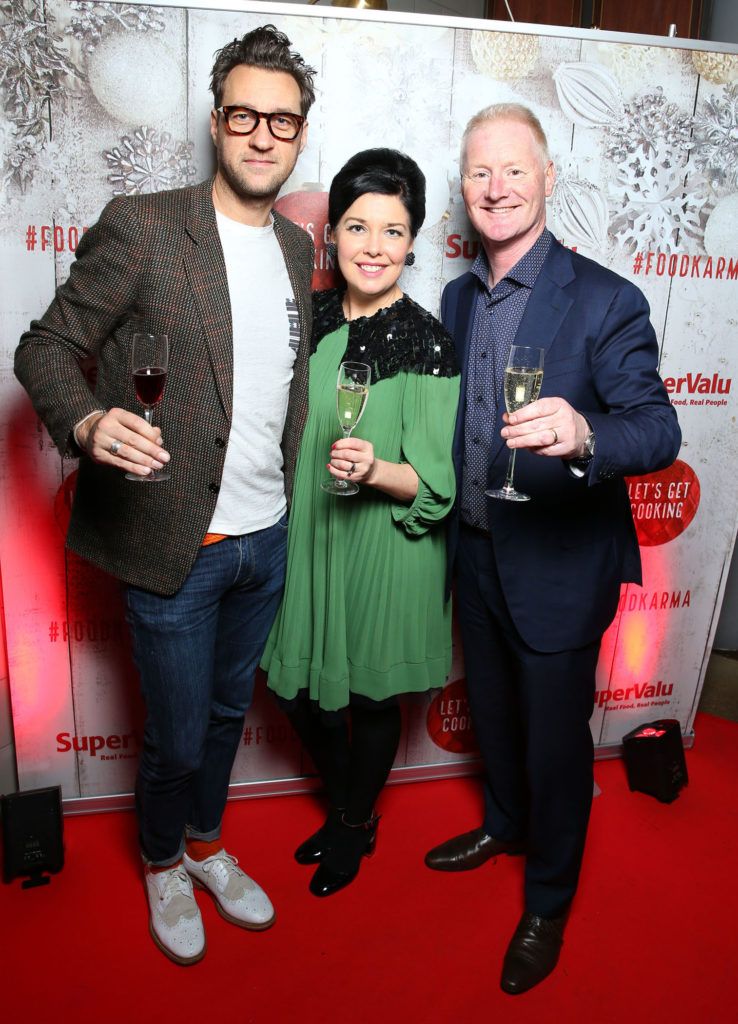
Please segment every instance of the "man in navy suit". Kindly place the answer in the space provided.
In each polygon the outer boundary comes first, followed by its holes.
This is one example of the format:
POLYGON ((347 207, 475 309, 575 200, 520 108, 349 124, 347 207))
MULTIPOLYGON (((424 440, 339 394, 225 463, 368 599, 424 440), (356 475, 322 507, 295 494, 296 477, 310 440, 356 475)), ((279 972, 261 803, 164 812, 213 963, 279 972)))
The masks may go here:
POLYGON ((545 225, 545 200, 553 191, 555 172, 541 124, 527 108, 509 103, 486 108, 469 121, 462 143, 462 190, 468 216, 481 238, 481 251, 470 271, 448 285, 442 299, 442 321, 454 336, 462 369, 462 395, 454 444, 459 498, 448 544, 457 575, 457 610, 462 633, 470 705, 484 765, 485 816, 482 826, 439 845, 425 856, 429 868, 450 871, 473 869, 500 853, 526 853, 525 909, 505 955, 501 985, 509 994, 524 992, 547 976, 557 964, 567 915, 577 885, 593 791, 593 745, 589 722, 594 702, 595 672, 602 635, 614 617, 622 582, 641 582, 640 558, 624 477, 664 468, 676 458, 681 438, 676 416, 657 371, 659 351, 646 300, 633 284, 557 243, 545 225), (544 349, 543 386, 538 400, 508 416, 502 397, 504 369, 512 343, 544 349), (515 487, 531 497, 527 502, 496 500, 483 492, 502 486, 510 450, 516 450, 515 487))

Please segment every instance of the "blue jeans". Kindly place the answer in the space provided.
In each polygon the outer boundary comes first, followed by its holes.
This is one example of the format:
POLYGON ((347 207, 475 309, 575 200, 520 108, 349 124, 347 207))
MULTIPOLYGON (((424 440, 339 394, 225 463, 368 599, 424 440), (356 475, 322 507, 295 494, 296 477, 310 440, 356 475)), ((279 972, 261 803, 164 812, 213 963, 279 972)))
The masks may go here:
POLYGON ((143 746, 136 785, 136 796, 141 848, 145 860, 161 867, 176 863, 183 853, 185 835, 208 841, 219 837, 232 766, 241 738, 245 713, 252 700, 255 673, 282 594, 285 573, 287 528, 285 515, 275 526, 202 548, 182 588, 174 596, 161 596, 136 587, 127 587, 127 617, 132 635, 134 659, 139 672, 146 711, 143 746))

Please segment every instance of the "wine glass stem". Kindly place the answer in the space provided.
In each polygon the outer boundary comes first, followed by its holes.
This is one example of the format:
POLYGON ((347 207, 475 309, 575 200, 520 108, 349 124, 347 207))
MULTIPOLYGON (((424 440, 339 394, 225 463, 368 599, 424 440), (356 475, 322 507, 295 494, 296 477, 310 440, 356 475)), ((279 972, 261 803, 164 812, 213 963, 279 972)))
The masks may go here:
POLYGON ((144 417, 147 423, 151 426, 153 415, 153 406, 145 406, 144 411, 144 417))
MULTIPOLYGON (((335 485, 339 488, 343 490, 348 488, 348 484, 347 480, 337 480, 335 485)), ((344 439, 348 439, 351 435, 351 427, 347 428, 342 426, 341 428, 344 439)))
POLYGON ((510 453, 509 458, 506 476, 502 489, 509 492, 514 491, 513 480, 514 469, 515 465, 516 449, 512 449, 510 453))

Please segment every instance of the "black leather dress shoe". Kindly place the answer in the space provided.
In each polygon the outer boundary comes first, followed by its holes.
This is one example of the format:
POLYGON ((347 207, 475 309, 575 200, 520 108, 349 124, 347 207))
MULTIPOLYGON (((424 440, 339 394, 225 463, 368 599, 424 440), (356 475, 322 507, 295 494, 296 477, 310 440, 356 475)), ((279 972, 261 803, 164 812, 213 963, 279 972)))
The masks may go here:
POLYGON ((501 982, 502 989, 509 994, 520 994, 527 991, 539 983, 551 973, 557 964, 563 941, 563 933, 566 920, 566 914, 556 919, 544 918, 525 911, 509 944, 504 960, 501 982))
POLYGON ((319 897, 327 897, 343 889, 355 879, 358 873, 359 867, 346 871, 335 869, 325 862, 321 862, 318 867, 309 884, 309 889, 312 894, 319 897))
POLYGON ((330 847, 330 841, 322 827, 297 847, 294 853, 294 858, 299 864, 306 865, 312 865, 320 862, 330 847))
POLYGON ((524 849, 524 843, 498 840, 490 836, 481 827, 450 839, 429 851, 425 857, 425 864, 431 869, 445 871, 463 871, 477 868, 492 858, 502 853, 512 855, 522 853, 524 849))
POLYGON ((340 829, 340 823, 344 809, 330 808, 325 822, 316 832, 307 839, 295 850, 294 857, 299 864, 308 865, 319 863, 327 853, 333 845, 336 832, 340 829))
POLYGON ((366 822, 356 825, 350 825, 343 822, 341 830, 336 836, 334 844, 321 861, 309 884, 310 893, 319 897, 327 897, 350 884, 356 878, 363 856, 371 856, 375 848, 379 816, 374 816, 366 822))

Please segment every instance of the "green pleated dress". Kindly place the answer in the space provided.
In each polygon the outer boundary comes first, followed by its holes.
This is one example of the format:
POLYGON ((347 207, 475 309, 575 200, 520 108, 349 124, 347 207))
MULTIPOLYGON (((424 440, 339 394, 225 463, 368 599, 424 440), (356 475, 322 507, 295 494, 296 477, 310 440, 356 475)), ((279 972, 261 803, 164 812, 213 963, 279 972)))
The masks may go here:
POLYGON ((444 520, 456 496, 451 450, 460 385, 451 340, 437 321, 406 297, 372 317, 348 323, 343 319, 338 293, 318 293, 317 326, 329 327, 310 358, 309 410, 296 469, 288 535, 287 571, 284 597, 262 659, 270 689, 287 702, 306 695, 327 712, 347 707, 353 694, 379 701, 401 693, 419 692, 443 685, 451 663, 451 606, 444 599, 446 561, 444 520), (327 479, 331 445, 340 435, 336 410, 336 381, 339 364, 345 358, 368 362, 374 370, 365 412, 353 435, 373 442, 376 458, 411 464, 419 476, 418 494, 412 503, 403 503, 365 484, 353 497, 334 497, 319 487, 327 479))

